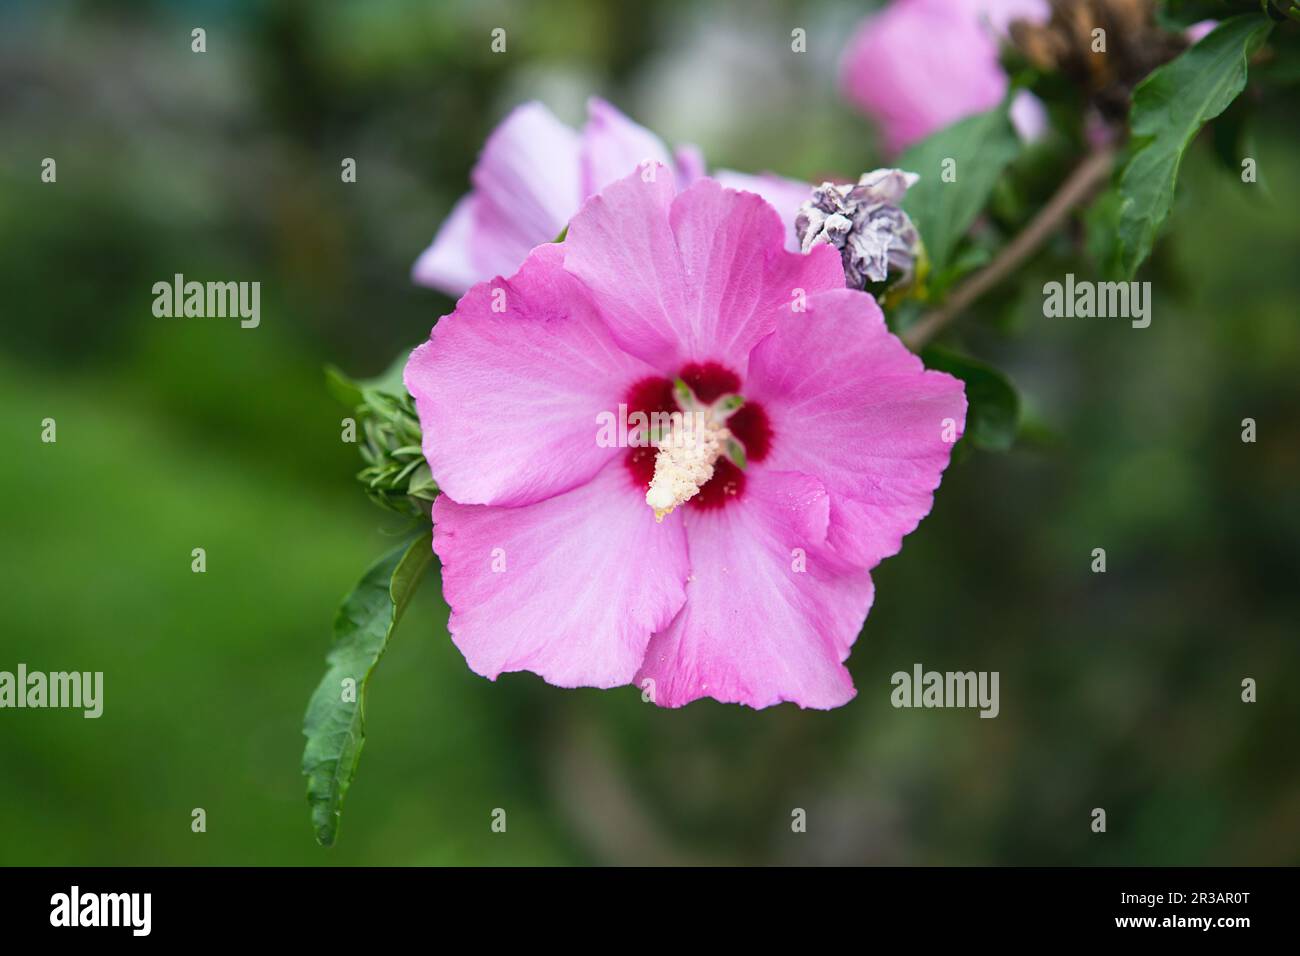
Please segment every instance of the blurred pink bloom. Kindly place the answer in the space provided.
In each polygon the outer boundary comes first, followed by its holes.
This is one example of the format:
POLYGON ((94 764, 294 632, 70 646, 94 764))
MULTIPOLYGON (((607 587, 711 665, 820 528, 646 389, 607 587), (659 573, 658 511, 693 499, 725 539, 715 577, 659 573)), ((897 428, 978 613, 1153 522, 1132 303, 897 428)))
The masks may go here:
POLYGON ((871 567, 893 554, 928 511, 967 411, 962 383, 925 367, 889 332, 871 295, 846 289, 838 252, 828 244, 803 255, 787 251, 780 215, 760 197, 703 178, 679 193, 672 169, 656 164, 621 179, 585 203, 570 223, 566 241, 535 247, 516 274, 475 285, 412 355, 404 373, 423 427, 425 456, 442 490, 431 511, 452 637, 473 671, 494 680, 503 672, 532 671, 558 687, 637 685, 661 706, 676 707, 704 697, 761 708, 787 700, 818 709, 843 705, 856 693, 844 664, 873 601, 871 567), (664 447, 613 447, 596 439, 601 418, 618 410, 672 412, 679 378, 712 424, 744 447, 744 470, 723 454, 659 522, 646 492, 671 457, 664 447), (745 403, 728 418, 712 417, 736 393, 745 403))
POLYGON ((1186 28, 1183 34, 1189 44, 1194 45, 1203 39, 1217 27, 1219 21, 1210 19, 1197 22, 1186 28))
MULTIPOLYGON (((895 152, 960 119, 993 108, 1005 97, 1009 81, 999 62, 999 40, 1014 19, 1046 20, 1050 13, 1046 0, 895 0, 886 9, 864 21, 850 41, 841 64, 841 87, 846 97, 880 124, 888 151, 895 152)), ((1013 104, 1012 118, 1022 138, 1036 138, 1047 127, 1043 107, 1031 94, 1021 93, 1013 104)))
POLYGON ((1009 120, 1023 142, 1030 143, 1036 141, 1047 131, 1049 124, 1047 110, 1042 101, 1028 90, 1019 90, 1012 98, 1009 108, 1009 120))
MULTIPOLYGON (((457 202, 430 245, 415 262, 411 275, 416 282, 458 297, 478 281, 513 273, 536 245, 555 240, 584 200, 647 160, 672 165, 683 188, 705 174, 704 159, 695 147, 681 147, 671 156, 663 141, 599 98, 588 100, 588 120, 580 134, 564 124, 539 102, 528 102, 514 109, 491 133, 471 174, 472 191, 457 202)), ((787 224, 790 246, 794 249, 793 218, 800 202, 806 197, 811 186, 769 174, 755 176, 719 170, 717 177, 730 187, 759 193, 778 208, 787 224)))

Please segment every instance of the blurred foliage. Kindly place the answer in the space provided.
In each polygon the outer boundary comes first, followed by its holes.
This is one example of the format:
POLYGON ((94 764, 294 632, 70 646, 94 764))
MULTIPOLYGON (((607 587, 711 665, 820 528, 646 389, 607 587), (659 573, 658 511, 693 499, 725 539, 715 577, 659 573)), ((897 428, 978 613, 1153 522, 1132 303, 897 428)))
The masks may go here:
MULTIPOLYGON (((349 794, 345 833, 330 851, 315 845, 298 772, 301 721, 340 598, 408 526, 355 494, 356 448, 339 440, 340 409, 321 383, 324 364, 370 374, 422 338, 451 301, 408 282, 409 266, 457 197, 484 136, 512 103, 538 95, 572 121, 589 93, 603 94, 673 142, 696 140, 718 166, 851 177, 879 163, 871 127, 837 101, 833 65, 848 29, 869 5, 817 2, 610 4, 387 0, 157 3, 6 3, 0 13, 0 224, 7 254, 0 261, 1 565, 6 588, 0 668, 104 670, 106 709, 97 721, 73 711, 0 711, 0 863, 115 864, 730 862, 1297 864, 1300 860, 1300 769, 1295 758, 1300 605, 1300 335, 1297 324, 1300 183, 1289 174, 1300 140, 1292 109, 1265 102, 1256 116, 1255 154, 1271 195, 1225 172, 1204 136, 1185 157, 1165 241, 1139 276, 1154 283, 1154 323, 1140 332, 1115 319, 1044 320, 1041 284, 1087 268, 1075 230, 1048 246, 1016 282, 983 297, 952 343, 1006 371, 1021 392, 1021 436, 1009 455, 971 454, 948 471, 931 516, 876 573, 876 604, 849 661, 860 696, 834 713, 697 704, 676 712, 646 706, 635 689, 563 691, 520 673, 490 683, 470 673, 449 639, 435 574, 428 575, 369 688, 366 768, 349 794), (1000 670, 1002 715, 891 709, 889 675, 920 661, 928 668, 1000 670), (262 281, 262 324, 152 317, 150 286, 173 275, 262 281), (788 56, 791 24, 809 29, 810 56, 788 56), (493 57, 486 38, 494 25, 508 27, 511 53, 493 57), (207 28, 208 54, 190 54, 189 30, 207 28), (1092 807, 1108 809, 1109 833, 1088 831, 1092 807), (1259 680, 1259 703, 1239 702, 1244 676, 1259 680), (57 185, 38 180, 45 156, 58 158, 57 185), (57 418, 58 443, 39 442, 42 418, 57 418), (790 832, 792 808, 808 810, 808 833, 790 832), (357 159, 358 182, 340 182, 341 158, 357 159), (1093 548, 1107 548, 1108 572, 1089 572, 1093 548), (1240 442, 1242 418, 1258 421, 1258 443, 1240 442), (207 549, 207 573, 190 572, 190 550, 207 549), (207 809, 207 833, 190 832, 192 808, 207 809), (508 833, 490 832, 493 809, 507 810, 508 833)), ((1049 173, 1004 186, 970 246, 1015 229, 1054 184, 1049 173)), ((1068 131, 1014 160, 1017 173, 1077 147, 1068 131)))

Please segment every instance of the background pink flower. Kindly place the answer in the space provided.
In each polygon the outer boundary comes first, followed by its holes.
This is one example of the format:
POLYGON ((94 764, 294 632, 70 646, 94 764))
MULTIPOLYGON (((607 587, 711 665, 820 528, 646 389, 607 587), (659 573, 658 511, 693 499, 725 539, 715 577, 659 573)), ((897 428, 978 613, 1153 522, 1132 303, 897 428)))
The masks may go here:
MULTIPOLYGON (((533 247, 557 238, 583 200, 648 160, 672 166, 682 188, 705 174, 704 158, 694 146, 679 147, 672 155, 661 139, 597 97, 588 100, 588 120, 580 134, 564 124, 541 103, 531 101, 513 109, 489 136, 471 173, 472 191, 458 201, 428 247, 415 262, 411 275, 416 282, 458 297, 478 281, 515 272, 533 247)), ((757 176, 721 170, 718 174, 731 187, 760 193, 781 211, 794 249, 793 215, 811 187, 770 174, 757 176)))
POLYGON ((434 548, 441 560, 452 637, 473 670, 494 680, 502 672, 528 670, 557 685, 608 687, 651 680, 656 703, 674 708, 704 696, 762 708, 785 700, 820 709, 843 705, 855 692, 844 662, 872 603, 871 567, 897 550, 928 510, 966 413, 962 383, 925 368, 888 330, 872 296, 846 289, 838 254, 828 245, 802 256, 785 250, 781 217, 760 197, 701 179, 679 194, 670 169, 656 165, 652 182, 634 173, 588 201, 572 220, 565 243, 539 245, 514 276, 476 285, 412 355, 404 376, 419 412, 427 461, 443 492, 433 506, 434 548), (748 456, 744 471, 722 456, 696 496, 658 522, 645 497, 657 450, 602 447, 596 441, 598 416, 625 403, 631 410, 672 410, 675 379, 683 380, 702 404, 738 392, 747 401, 726 423, 748 456))
MULTIPOLYGON (((841 87, 846 97, 880 124, 887 150, 894 153, 961 118, 993 108, 1005 96, 1009 81, 999 62, 999 40, 1013 19, 1046 20, 1050 12, 1046 0, 895 0, 887 8, 865 20, 850 41, 841 64, 841 87)), ((1029 93, 1018 94, 1011 115, 1022 137, 1033 140, 1046 126, 1041 104, 1029 93)))
POLYGON ((1218 26, 1218 20, 1208 19, 1197 22, 1186 28, 1184 35, 1188 43, 1192 45, 1198 43, 1212 32, 1218 26))

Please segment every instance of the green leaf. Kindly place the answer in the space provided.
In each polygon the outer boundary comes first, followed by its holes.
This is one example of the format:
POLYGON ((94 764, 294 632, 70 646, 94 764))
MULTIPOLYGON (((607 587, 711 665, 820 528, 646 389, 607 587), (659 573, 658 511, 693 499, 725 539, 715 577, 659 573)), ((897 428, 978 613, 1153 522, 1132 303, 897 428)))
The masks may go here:
POLYGON ((1098 194, 1084 214, 1086 234, 1086 248, 1100 271, 1109 277, 1117 277, 1119 219, 1121 204, 1118 188, 1110 187, 1098 194))
POLYGON ((921 357, 927 367, 951 374, 965 383, 968 408, 962 443, 968 441, 976 448, 988 451, 1006 451, 1014 444, 1020 417, 1020 402, 1018 394, 1009 379, 995 368, 963 354, 938 346, 931 346, 923 351, 921 357))
POLYGON ((1273 25, 1267 17, 1251 14, 1226 19, 1210 35, 1172 61, 1151 73, 1134 91, 1130 117, 1133 150, 1119 180, 1120 198, 1113 268, 1121 278, 1130 279, 1150 253, 1156 237, 1172 206, 1178 172, 1185 150, 1204 124, 1223 112, 1246 86, 1248 58, 1259 48, 1273 25))
POLYGON ((426 532, 396 549, 373 565, 338 610, 334 624, 335 643, 327 658, 328 670, 310 699, 302 730, 307 738, 302 764, 308 783, 308 800, 318 843, 330 847, 337 834, 343 800, 354 776, 364 742, 364 696, 371 675, 432 557, 430 532, 426 532), (354 680, 351 695, 344 692, 344 680, 354 680))
POLYGON ((935 133, 907 150, 898 161, 899 168, 920 174, 920 179, 905 195, 902 205, 918 229, 936 275, 944 273, 953 262, 953 255, 960 241, 983 208, 1003 170, 1020 151, 1020 142, 1008 118, 1008 100, 993 110, 966 118, 935 133), (954 181, 944 182, 945 168, 956 174, 954 181), (955 165, 944 163, 951 158, 955 165))

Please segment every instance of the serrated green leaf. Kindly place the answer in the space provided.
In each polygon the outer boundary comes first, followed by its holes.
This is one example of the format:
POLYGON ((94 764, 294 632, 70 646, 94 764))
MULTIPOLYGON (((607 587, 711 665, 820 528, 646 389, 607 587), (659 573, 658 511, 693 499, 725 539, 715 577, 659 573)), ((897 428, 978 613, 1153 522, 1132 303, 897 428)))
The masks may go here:
POLYGON ((982 209, 1002 172, 1020 150, 1021 144, 1009 120, 1007 100, 993 110, 965 118, 937 132, 909 148, 898 161, 899 168, 920 174, 920 179, 905 195, 902 206, 917 227, 936 276, 944 273, 952 263, 958 244, 982 209), (954 182, 943 181, 944 168, 951 168, 955 174, 954 182), (955 160, 955 166, 945 167, 945 160, 955 160))
POLYGON ((1214 31, 1180 56, 1151 73, 1134 91, 1130 116, 1133 150, 1119 180, 1119 204, 1114 269, 1122 278, 1130 279, 1152 250, 1157 234, 1172 208, 1178 172, 1185 150, 1205 123, 1222 113, 1246 86, 1248 60, 1268 35, 1273 23, 1263 15, 1246 14, 1223 21, 1214 31))
POLYGON ((418 582, 432 560, 430 533, 425 532, 377 561, 341 605, 334 623, 334 645, 327 658, 328 670, 310 699, 302 730, 307 739, 302 764, 308 783, 308 800, 317 840, 323 847, 334 844, 343 802, 356 771, 364 741, 364 705, 368 681, 416 588, 418 582), (345 699, 344 680, 355 680, 353 700, 345 699))
POLYGON ((1119 216, 1121 204, 1118 188, 1111 187, 1103 191, 1093 200, 1084 215, 1087 250, 1101 272, 1108 277, 1117 277, 1119 216))
POLYGON ((1019 394, 1008 378, 995 368, 968 356, 943 347, 931 346, 923 351, 921 357, 927 367, 948 373, 964 381, 968 406, 963 442, 985 451, 1006 451, 1012 447, 1018 430, 1020 414, 1019 394))

